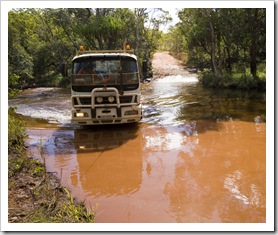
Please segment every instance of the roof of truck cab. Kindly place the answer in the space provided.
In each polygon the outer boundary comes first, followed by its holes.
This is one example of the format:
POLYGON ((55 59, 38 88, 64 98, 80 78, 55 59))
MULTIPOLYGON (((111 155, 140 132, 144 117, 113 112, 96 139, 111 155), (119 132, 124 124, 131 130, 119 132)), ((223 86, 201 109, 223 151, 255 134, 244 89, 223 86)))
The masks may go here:
POLYGON ((74 60, 78 58, 86 58, 91 57, 89 58, 105 57, 130 57, 136 60, 137 60, 137 56, 133 54, 127 53, 84 53, 86 54, 77 55, 72 59, 74 60))

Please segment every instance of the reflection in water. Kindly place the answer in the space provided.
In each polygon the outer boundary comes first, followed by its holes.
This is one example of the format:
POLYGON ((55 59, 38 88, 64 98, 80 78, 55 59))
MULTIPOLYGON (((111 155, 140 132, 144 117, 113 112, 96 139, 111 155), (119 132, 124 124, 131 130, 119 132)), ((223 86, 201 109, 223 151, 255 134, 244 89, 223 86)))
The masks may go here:
MULTIPOLYGON (((176 214, 178 222, 265 222, 265 132, 258 133, 253 123, 238 122, 230 121, 222 123, 223 129, 218 132, 210 131, 198 135, 198 144, 195 148, 193 158, 181 151, 179 152, 175 167, 175 174, 173 182, 165 185, 165 190, 169 194, 171 203, 171 212, 176 214), (254 147, 251 143, 256 143, 256 150, 254 147)), ((265 128, 265 124, 261 124, 261 128, 265 128)))
POLYGON ((93 129, 63 130, 45 130, 35 129, 29 130, 30 141, 30 149, 34 149, 40 144, 33 141, 41 137, 48 171, 56 171, 63 184, 70 188, 74 196, 83 201, 90 208, 98 204, 98 215, 95 222, 265 222, 265 123, 254 124, 250 122, 229 121, 222 122, 218 128, 198 122, 182 126, 161 126, 155 127, 141 124, 137 127, 93 129), (257 125, 260 125, 259 132, 257 125))
MULTIPOLYGON (((28 130, 29 140, 29 148, 30 154, 34 157, 40 156, 45 158, 47 168, 56 172, 62 183, 71 189, 72 195, 83 201, 91 208, 98 203, 98 198, 110 198, 114 199, 121 196, 125 197, 133 194, 139 190, 142 180, 143 165, 142 160, 142 144, 140 136, 138 138, 138 126, 129 125, 127 126, 119 126, 99 127, 70 130, 50 130, 34 129, 28 130), (44 147, 40 154, 40 145, 44 147)), ((126 208, 121 205, 121 208, 113 207, 117 208, 117 213, 111 215, 112 219, 126 213, 126 208)), ((107 210, 105 204, 100 200, 99 211, 107 210)), ((111 205, 109 205, 109 212, 111 209, 111 205)), ((108 214, 105 214, 106 219, 108 214)))
POLYGON ((95 198, 102 197, 102 196, 109 197, 115 195, 131 194, 139 189, 142 179, 142 156, 141 152, 142 146, 140 138, 136 138, 138 129, 136 126, 122 127, 117 126, 117 127, 91 129, 80 130, 76 131, 74 141, 77 152, 77 161, 79 168, 79 174, 83 190, 87 197, 91 195, 95 198))
POLYGON ((237 120, 257 122, 265 122, 265 110, 266 106, 265 97, 265 93, 261 93, 256 91, 229 90, 221 89, 204 89, 201 84, 189 82, 184 78, 184 82, 167 82, 163 79, 153 82, 153 85, 145 87, 143 91, 144 99, 143 98, 144 117, 143 121, 149 123, 163 125, 170 125, 183 124, 187 121, 206 120, 237 120))
POLYGON ((198 144, 198 138, 191 138, 190 142, 187 137, 196 137, 198 136, 195 122, 184 125, 172 126, 156 127, 152 127, 144 128, 142 130, 144 145, 143 149, 150 151, 171 151, 177 150, 185 152, 192 156, 196 144, 198 144))
POLYGON ((232 195, 236 198, 240 200, 245 204, 249 204, 249 199, 244 195, 240 192, 239 187, 237 182, 242 180, 241 173, 241 172, 237 170, 231 174, 227 175, 227 176, 224 183, 224 188, 228 189, 232 195))

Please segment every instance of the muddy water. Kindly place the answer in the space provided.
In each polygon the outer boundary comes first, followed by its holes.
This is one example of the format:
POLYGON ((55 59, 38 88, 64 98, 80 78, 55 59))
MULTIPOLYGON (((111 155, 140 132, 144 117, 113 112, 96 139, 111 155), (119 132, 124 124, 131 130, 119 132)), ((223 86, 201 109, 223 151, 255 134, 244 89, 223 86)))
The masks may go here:
POLYGON ((266 144, 265 99, 264 94, 247 92, 204 89, 193 77, 172 76, 157 80, 151 83, 142 85, 144 118, 138 125, 118 126, 106 126, 85 128, 69 125, 69 94, 66 90, 36 89, 24 92, 18 99, 10 100, 9 105, 18 105, 18 111, 24 115, 47 119, 49 123, 39 122, 28 129, 29 154, 45 161, 48 171, 55 172, 63 184, 69 188, 74 196, 85 203, 87 207, 96 209, 97 213, 96 222, 266 222, 266 144))

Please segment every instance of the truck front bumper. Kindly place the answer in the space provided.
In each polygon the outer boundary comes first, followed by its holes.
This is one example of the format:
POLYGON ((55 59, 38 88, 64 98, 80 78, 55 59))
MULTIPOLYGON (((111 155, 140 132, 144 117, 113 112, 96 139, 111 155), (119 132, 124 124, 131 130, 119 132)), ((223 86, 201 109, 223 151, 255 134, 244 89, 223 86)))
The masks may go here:
POLYGON ((94 125, 113 124, 117 124, 130 123, 139 122, 142 118, 142 109, 141 104, 139 105, 134 106, 112 107, 100 107, 93 109, 89 108, 73 109, 72 112, 72 116, 71 123, 81 125, 94 125))

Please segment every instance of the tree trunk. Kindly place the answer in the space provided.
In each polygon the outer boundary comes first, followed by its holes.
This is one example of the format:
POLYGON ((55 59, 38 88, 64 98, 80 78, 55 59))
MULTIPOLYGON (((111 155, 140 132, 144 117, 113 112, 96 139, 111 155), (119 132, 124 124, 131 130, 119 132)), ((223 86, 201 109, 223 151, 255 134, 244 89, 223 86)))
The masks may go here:
POLYGON ((221 71, 218 66, 216 60, 216 47, 215 43, 216 41, 216 37, 210 12, 206 11, 206 15, 208 16, 209 20, 209 26, 211 37, 211 57, 212 71, 213 71, 215 76, 219 79, 223 78, 222 77, 222 75, 221 71))
POLYGON ((216 60, 216 56, 215 41, 215 37, 212 23, 210 21, 211 35, 211 55, 212 69, 216 77, 220 79, 221 77, 222 79, 222 74, 218 67, 216 60))
MULTIPOLYGON (((257 77, 257 61, 256 63, 257 51, 258 35, 257 29, 258 13, 258 9, 254 9, 254 16, 251 15, 251 22, 250 22, 252 26, 251 29, 251 36, 250 53, 250 71, 254 79, 255 78, 257 77)), ((251 13, 252 15, 252 12, 251 13)))
POLYGON ((251 46, 250 49, 250 71, 253 77, 256 78, 257 76, 257 64, 256 60, 257 50, 257 44, 255 40, 252 40, 251 46))

